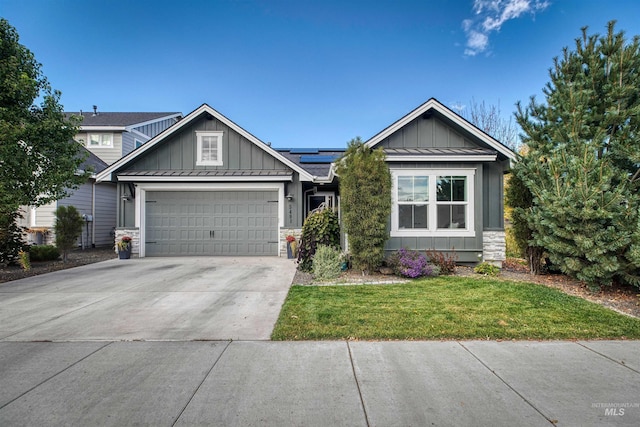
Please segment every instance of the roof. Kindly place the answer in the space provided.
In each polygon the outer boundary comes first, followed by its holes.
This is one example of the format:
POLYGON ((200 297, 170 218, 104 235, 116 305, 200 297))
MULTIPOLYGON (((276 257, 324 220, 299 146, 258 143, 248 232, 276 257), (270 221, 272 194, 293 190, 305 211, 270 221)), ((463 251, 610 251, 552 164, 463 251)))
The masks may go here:
POLYGON ((365 144, 372 148, 397 131, 412 121, 421 116, 427 116, 435 113, 441 118, 451 123, 477 139, 503 157, 512 160, 516 160, 516 154, 510 149, 491 136, 480 129, 441 103, 436 98, 432 98, 427 101, 368 140, 365 144))
MULTIPOLYGON (((280 153, 220 113, 205 103, 190 113, 177 123, 154 137, 146 143, 109 166, 101 173, 97 177, 98 181, 112 180, 112 175, 143 154, 157 145, 170 136, 184 128, 204 114, 207 114, 214 117, 258 147, 300 174, 301 181, 314 181, 314 176, 307 171, 307 170, 280 153)), ((129 173, 124 171, 123 176, 129 173)))
POLYGON ((491 149, 479 148, 383 148, 388 161, 495 161, 497 156, 497 151, 491 149))
POLYGON ((143 124, 143 123, 156 121, 167 118, 176 117, 181 117, 183 113, 177 112, 98 112, 98 114, 94 114, 90 112, 64 112, 65 116, 68 118, 71 116, 83 116, 81 126, 120 126, 124 127, 143 124))
POLYGON ((81 148, 80 153, 84 152, 89 153, 87 157, 79 167, 79 169, 86 170, 92 168, 93 172, 97 174, 105 169, 109 165, 103 161, 98 157, 90 151, 85 148, 84 146, 80 145, 81 148))
POLYGON ((324 149, 320 148, 316 149, 304 148, 282 148, 277 151, 315 177, 321 178, 330 179, 332 163, 344 153, 347 149, 334 149, 330 148, 324 149))

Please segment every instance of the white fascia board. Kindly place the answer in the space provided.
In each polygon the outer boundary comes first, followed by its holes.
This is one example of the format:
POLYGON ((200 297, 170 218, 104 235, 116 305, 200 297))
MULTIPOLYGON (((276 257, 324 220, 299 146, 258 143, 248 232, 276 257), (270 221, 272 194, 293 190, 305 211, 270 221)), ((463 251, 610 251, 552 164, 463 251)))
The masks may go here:
POLYGON ((122 132, 127 130, 125 126, 100 126, 88 125, 86 126, 80 126, 80 130, 82 131, 89 132, 99 132, 110 131, 108 132, 118 131, 122 132))
POLYGON ((179 117, 183 114, 179 113, 176 113, 176 114, 169 115, 150 120, 143 122, 133 124, 129 125, 126 126, 126 131, 130 131, 137 127, 141 127, 150 124, 160 121, 166 120, 179 117))
POLYGON ((134 129, 130 130, 130 132, 138 139, 143 139, 144 141, 145 142, 149 140, 150 138, 149 136, 145 134, 134 129))
POLYGON ((432 98, 414 110, 368 140, 365 145, 373 149, 377 144, 429 110, 433 109, 449 119, 482 141, 508 158, 514 160, 516 159, 516 154, 489 135, 479 129, 449 109, 433 98, 432 98))
POLYGON ((404 155, 406 156, 398 155, 396 156, 392 155, 385 158, 386 162, 400 162, 404 161, 413 162, 474 162, 495 161, 497 158, 497 154, 495 155, 452 155, 448 156, 436 155, 404 155))
POLYGON ((207 112, 212 115, 259 147, 299 173, 301 181, 313 181, 313 177, 307 172, 294 163, 290 161, 254 136, 206 104, 203 104, 174 125, 157 135, 149 141, 111 165, 99 174, 97 178, 98 182, 112 179, 112 173, 120 167, 152 148, 162 140, 177 132, 203 113, 207 112))
POLYGON ((118 175, 117 177, 118 181, 125 182, 156 182, 160 183, 165 182, 226 182, 230 183, 237 182, 276 182, 291 181, 294 179, 290 176, 286 177, 282 176, 241 176, 239 177, 229 176, 156 176, 118 175))

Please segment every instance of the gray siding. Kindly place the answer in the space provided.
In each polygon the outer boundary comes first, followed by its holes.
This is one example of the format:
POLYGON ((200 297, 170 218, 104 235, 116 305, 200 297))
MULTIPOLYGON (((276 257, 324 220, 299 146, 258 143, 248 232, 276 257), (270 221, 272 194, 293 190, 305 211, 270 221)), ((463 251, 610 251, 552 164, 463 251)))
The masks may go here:
POLYGON ((475 230, 475 236, 473 237, 392 237, 388 240, 385 246, 385 251, 389 252, 404 248, 419 250, 428 250, 432 249, 443 252, 455 250, 459 257, 461 262, 470 262, 477 261, 477 253, 481 253, 483 246, 482 241, 483 219, 483 178, 483 164, 465 163, 424 163, 413 162, 409 163, 393 163, 391 166, 395 169, 405 168, 406 169, 449 169, 453 171, 457 168, 472 169, 476 169, 474 182, 475 194, 474 202, 475 206, 474 214, 475 230))
POLYGON ((127 168, 131 170, 194 170, 198 169, 241 170, 290 170, 288 167, 216 119, 210 120, 200 118, 177 134, 170 137, 157 146, 146 152, 127 168), (212 130, 223 131, 222 166, 196 166, 196 134, 197 130, 212 130))
POLYGON ((136 127, 134 129, 150 137, 153 137, 165 130, 177 122, 172 118, 170 119, 162 120, 142 126, 136 127))
MULTIPOLYGON (((93 185, 91 182, 87 182, 74 191, 69 197, 58 200, 58 206, 74 206, 81 215, 93 215, 93 185)), ((88 228, 86 222, 82 229, 82 233, 78 241, 79 246, 83 241, 85 247, 90 247, 93 241, 93 227, 89 222, 88 228)))
POLYGON ((116 225, 116 214, 117 198, 116 185, 108 183, 100 183, 95 186, 95 211, 93 228, 94 232, 94 244, 97 246, 112 246, 114 242, 113 230, 116 225))
POLYGON ((452 127, 440 120, 434 117, 427 119, 419 117, 411 122, 382 141, 377 147, 390 148, 474 148, 478 146, 466 138, 452 127))
POLYGON ((116 197, 118 204, 117 217, 117 221, 118 227, 126 227, 128 228, 135 227, 135 200, 123 201, 121 197, 125 194, 130 195, 129 189, 127 183, 119 183, 117 187, 117 193, 116 197))
POLYGON ((501 163, 497 162, 485 165, 483 176, 483 194, 484 230, 504 230, 504 200, 503 196, 504 186, 503 184, 504 174, 508 167, 508 160, 501 163))
POLYGON ((113 133, 113 147, 107 148, 96 147, 88 145, 88 137, 89 133, 112 133, 110 132, 82 132, 77 135, 75 139, 83 144, 86 148, 97 156, 106 163, 110 165, 122 157, 123 143, 122 133, 117 132, 113 133))
POLYGON ((134 143, 135 138, 133 134, 129 132, 124 132, 122 135, 122 150, 121 157, 125 156, 135 149, 135 141, 134 143))

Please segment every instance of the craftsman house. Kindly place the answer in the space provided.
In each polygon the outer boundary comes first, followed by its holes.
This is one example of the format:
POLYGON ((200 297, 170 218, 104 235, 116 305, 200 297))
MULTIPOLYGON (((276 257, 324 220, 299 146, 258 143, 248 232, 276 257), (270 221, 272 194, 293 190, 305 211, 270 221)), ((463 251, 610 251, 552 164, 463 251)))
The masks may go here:
MULTIPOLYGON (((274 149, 204 103, 176 124, 97 174, 96 181, 117 185, 117 234, 134 236, 134 252, 142 256, 207 255, 280 255, 284 253, 286 235, 299 233, 306 215, 322 203, 339 209, 338 177, 334 176, 332 164, 345 150, 341 149, 274 149)), ((503 184, 502 178, 515 156, 513 152, 434 99, 431 99, 373 137, 365 144, 385 151, 393 179, 393 210, 389 223, 390 237, 386 249, 390 251, 404 247, 424 250, 455 251, 460 262, 476 262, 482 259, 499 262, 504 259, 503 184)))

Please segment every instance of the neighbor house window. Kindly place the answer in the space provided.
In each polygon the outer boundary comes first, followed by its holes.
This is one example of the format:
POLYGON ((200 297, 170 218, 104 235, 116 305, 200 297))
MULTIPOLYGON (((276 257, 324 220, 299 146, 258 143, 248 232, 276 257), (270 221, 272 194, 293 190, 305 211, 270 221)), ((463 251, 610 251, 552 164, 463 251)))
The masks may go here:
POLYGON ((475 170, 427 170, 404 169, 391 171, 393 176, 391 236, 433 236, 442 235, 475 236, 473 216, 474 178, 475 170))
POLYGON ((89 134, 88 145, 86 146, 93 147, 113 147, 113 134, 89 134))
POLYGON ((223 164, 222 159, 222 143, 223 131, 196 131, 197 139, 197 165, 206 165, 219 166, 223 164))

